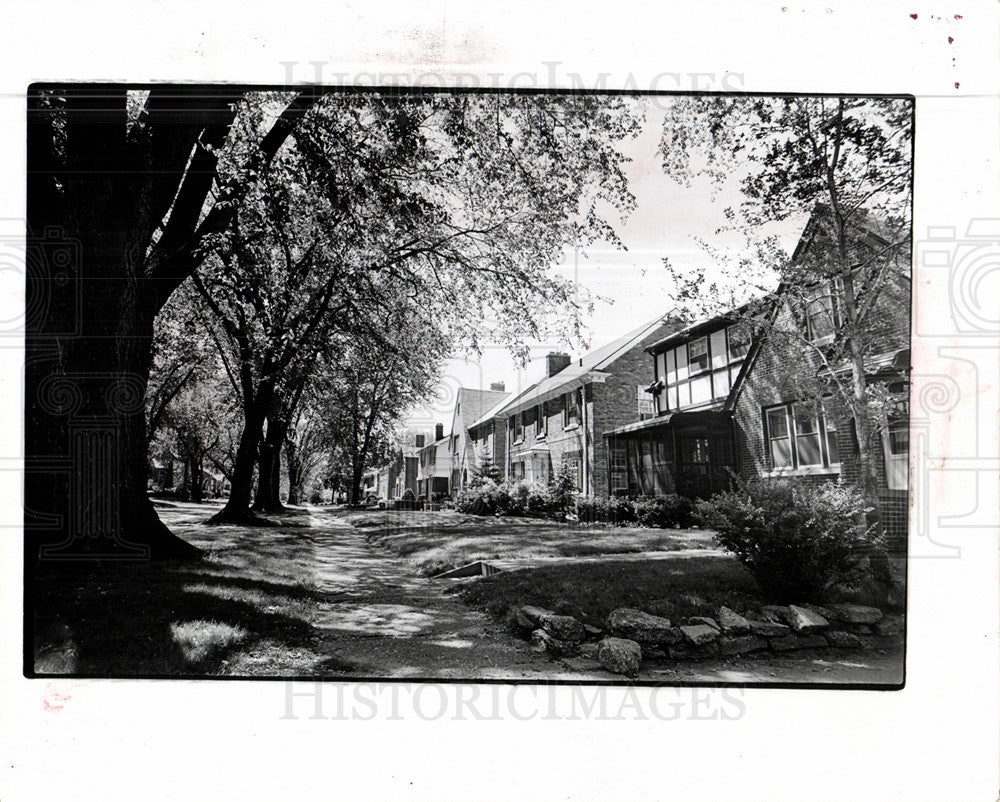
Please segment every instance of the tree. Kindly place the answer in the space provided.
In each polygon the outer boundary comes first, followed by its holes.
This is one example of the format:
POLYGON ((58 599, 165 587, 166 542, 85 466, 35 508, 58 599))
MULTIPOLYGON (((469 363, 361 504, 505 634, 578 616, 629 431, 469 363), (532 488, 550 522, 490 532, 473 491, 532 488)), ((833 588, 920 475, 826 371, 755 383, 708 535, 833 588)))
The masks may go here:
MULTIPOLYGON (((243 93, 200 87, 155 87, 146 92, 115 86, 87 87, 32 86, 28 94, 28 254, 26 364, 26 553, 52 559, 89 557, 195 557, 198 551, 161 524, 146 494, 148 425, 143 402, 150 369, 154 319, 172 292, 203 259, 199 246, 205 234, 225 229, 240 200, 240 186, 216 180, 219 156, 234 148, 229 132, 243 93), (31 470, 31 459, 64 461, 65 471, 31 470)), ((286 93, 266 127, 236 150, 257 165, 272 159, 297 119, 315 102, 319 90, 286 93)))
POLYGON ((333 447, 331 462, 342 464, 350 503, 360 503, 362 476, 369 465, 382 463, 388 458, 397 440, 395 426, 400 416, 431 393, 438 378, 441 364, 448 351, 449 341, 431 325, 421 319, 409 303, 404 303, 385 322, 382 330, 373 329, 332 344, 324 359, 324 367, 315 392, 329 400, 327 412, 333 447))
POLYGON ((718 188, 739 192, 742 203, 726 209, 727 227, 744 235, 751 247, 738 260, 719 259, 720 274, 709 289, 704 272, 685 276, 671 267, 682 299, 692 300, 698 294, 732 298, 780 285, 780 301, 788 314, 776 309, 772 299, 750 304, 744 312, 748 325, 773 341, 807 351, 825 370, 815 396, 833 389, 846 408, 859 440, 861 484, 871 492, 876 478, 871 450, 892 400, 883 385, 868 381, 867 360, 905 333, 909 294, 912 102, 895 98, 826 98, 695 97, 675 99, 666 115, 661 150, 665 172, 687 184, 698 174, 706 177, 718 188), (812 214, 799 251, 788 258, 763 231, 768 225, 812 214), (830 337, 813 337, 806 328, 806 315, 820 320, 830 337))
POLYGON ((615 144, 636 132, 635 111, 619 101, 501 96, 351 94, 327 96, 304 120, 280 155, 256 174, 231 227, 211 240, 212 256, 194 278, 195 285, 223 326, 237 363, 246 423, 238 452, 231 496, 216 521, 254 522, 249 510, 254 461, 258 462, 258 509, 276 508, 276 468, 285 431, 317 350, 327 333, 339 331, 361 338, 376 330, 391 344, 396 335, 382 323, 397 312, 398 298, 409 298, 415 315, 433 315, 436 327, 473 345, 485 330, 521 349, 546 312, 558 311, 578 328, 576 288, 548 272, 565 247, 602 238, 614 240, 614 230, 596 213, 599 202, 626 211, 630 204, 615 144))

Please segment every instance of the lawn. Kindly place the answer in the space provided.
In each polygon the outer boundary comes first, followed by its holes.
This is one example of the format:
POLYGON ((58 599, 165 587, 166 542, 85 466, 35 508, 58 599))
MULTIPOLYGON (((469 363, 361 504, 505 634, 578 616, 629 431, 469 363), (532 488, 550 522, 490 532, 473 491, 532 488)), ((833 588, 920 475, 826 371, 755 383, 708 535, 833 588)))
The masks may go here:
POLYGON ((597 563, 563 564, 510 572, 483 578, 456 589, 466 603, 499 619, 507 619, 513 607, 529 604, 574 615, 586 623, 601 626, 609 613, 618 607, 632 607, 669 618, 676 623, 695 615, 714 616, 722 604, 740 612, 758 608, 763 600, 755 579, 734 557, 727 555, 679 557, 668 559, 629 561, 611 559, 597 563))
POLYGON ((130 676, 139 675, 312 674, 325 658, 316 649, 318 633, 311 622, 317 605, 327 598, 313 586, 311 567, 313 550, 302 528, 294 526, 251 530, 231 526, 205 527, 200 524, 217 510, 218 506, 157 502, 161 515, 178 534, 206 551, 208 557, 197 564, 159 563, 42 566, 34 587, 35 617, 35 670, 40 673, 73 673, 130 676))
POLYGON ((564 523, 529 518, 472 516, 452 511, 386 511, 348 513, 346 519, 354 526, 368 530, 367 539, 405 558, 414 569, 428 576, 478 560, 589 556, 690 550, 716 547, 710 531, 695 529, 664 529, 564 523))

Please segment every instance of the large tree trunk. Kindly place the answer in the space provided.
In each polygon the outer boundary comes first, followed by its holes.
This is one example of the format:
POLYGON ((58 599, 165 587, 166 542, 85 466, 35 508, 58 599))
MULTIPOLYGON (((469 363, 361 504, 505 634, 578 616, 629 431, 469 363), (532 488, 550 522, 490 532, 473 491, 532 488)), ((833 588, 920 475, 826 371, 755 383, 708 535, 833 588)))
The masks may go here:
POLYGON ((285 508, 280 499, 281 450, 287 431, 287 426, 268 419, 267 431, 260 448, 258 463, 258 477, 257 490, 253 510, 260 512, 282 512, 285 508))
POLYGON ((287 470, 289 485, 287 504, 292 505, 299 505, 303 503, 303 497, 305 476, 303 463, 299 457, 297 448, 294 442, 286 439, 285 446, 287 470))
POLYGON ((51 124, 35 105, 29 119, 29 212, 26 344, 26 435, 25 522, 26 553, 31 560, 190 558, 199 550, 171 534, 159 520, 147 495, 147 459, 144 399, 149 372, 154 318, 162 303, 143 272, 149 197, 140 193, 123 152, 125 92, 72 97, 66 135, 74 150, 61 179, 64 195, 56 193, 51 124))
POLYGON ((209 523, 267 524, 266 520, 254 515, 250 508, 253 489, 254 470, 257 464, 259 447, 262 439, 265 416, 265 411, 269 402, 269 396, 265 390, 265 398, 259 397, 248 405, 245 411, 244 425, 234 463, 230 494, 226 504, 221 511, 209 519, 209 523))

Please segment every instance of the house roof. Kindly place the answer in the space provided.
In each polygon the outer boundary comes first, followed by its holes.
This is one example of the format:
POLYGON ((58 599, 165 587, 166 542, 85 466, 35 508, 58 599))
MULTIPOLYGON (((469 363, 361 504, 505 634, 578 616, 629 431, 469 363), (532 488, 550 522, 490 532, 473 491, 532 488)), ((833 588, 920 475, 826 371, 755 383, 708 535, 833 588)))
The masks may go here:
POLYGON ((510 398, 510 394, 505 394, 505 397, 488 409, 475 421, 468 427, 469 431, 473 430, 497 417, 501 417, 500 412, 509 402, 510 398))
POLYGON ((655 318, 630 332, 603 346, 587 353, 553 376, 544 378, 527 388, 493 413, 493 417, 513 414, 588 383, 605 381, 609 375, 604 371, 623 355, 672 320, 669 312, 655 318))
POLYGON ((471 429, 479 422, 485 412, 505 403, 510 398, 511 393, 501 390, 485 390, 469 388, 459 388, 456 397, 456 406, 452 421, 452 433, 454 434, 459 427, 463 429, 471 429))

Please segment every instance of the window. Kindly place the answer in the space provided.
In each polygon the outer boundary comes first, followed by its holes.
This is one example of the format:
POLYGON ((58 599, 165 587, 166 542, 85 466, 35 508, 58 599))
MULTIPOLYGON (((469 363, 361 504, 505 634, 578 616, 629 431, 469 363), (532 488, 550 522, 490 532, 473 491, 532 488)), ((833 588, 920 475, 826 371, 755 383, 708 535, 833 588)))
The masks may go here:
POLYGON ((525 461, 517 461, 512 464, 512 476, 515 481, 525 479, 525 461))
POLYGON ((628 473, 626 447, 624 443, 616 443, 610 449, 609 460, 610 458, 610 488, 612 495, 620 495, 628 493, 628 473))
POLYGON ((824 287, 807 297, 805 305, 805 319, 808 338, 812 341, 821 341, 833 337, 837 325, 835 304, 833 295, 829 287, 824 287))
POLYGON ((666 386, 656 394, 655 410, 657 414, 689 407, 722 402, 729 395, 741 369, 751 341, 749 326, 742 321, 727 327, 721 326, 707 335, 668 349, 654 356, 654 374, 666 386))
POLYGON ((749 326, 745 323, 738 323, 729 327, 727 331, 728 339, 728 347, 731 362, 742 359, 748 353, 750 342, 750 331, 749 326))
POLYGON ((836 428, 821 411, 818 415, 810 406, 799 404, 788 404, 764 410, 764 421, 767 451, 772 470, 791 470, 815 468, 832 468, 839 465, 840 459, 836 439, 836 428))
POLYGON ((688 342, 688 361, 691 375, 707 370, 709 365, 708 339, 704 337, 688 342))
POLYGON ((889 425, 883 436, 883 446, 886 474, 886 482, 889 489, 894 490, 906 490, 908 485, 908 462, 909 440, 908 424, 906 420, 890 420, 889 425))
POLYGON ((579 424, 580 414, 580 389, 567 394, 566 393, 563 414, 563 429, 579 424))
POLYGON ((511 417, 510 422, 510 426, 512 434, 512 443, 517 443, 523 441, 524 434, 523 429, 523 416, 519 414, 511 417))
POLYGON ((547 434, 548 425, 547 418, 547 410, 546 403, 543 403, 536 408, 536 427, 535 434, 536 438, 544 438, 547 434))
POLYGON ((655 414, 653 397, 641 384, 637 389, 638 420, 642 421, 653 418, 655 414))
POLYGON ((575 489, 579 491, 582 487, 582 454, 578 451, 573 452, 567 452, 564 456, 563 463, 568 469, 573 479, 575 489))

